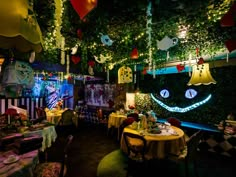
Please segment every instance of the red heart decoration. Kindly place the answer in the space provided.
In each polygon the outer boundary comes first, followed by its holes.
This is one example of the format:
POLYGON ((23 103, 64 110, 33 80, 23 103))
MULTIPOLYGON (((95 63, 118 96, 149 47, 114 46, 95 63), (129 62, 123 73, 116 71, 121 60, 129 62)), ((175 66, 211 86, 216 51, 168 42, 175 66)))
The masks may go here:
POLYGON ((232 40, 227 40, 225 43, 225 45, 227 48, 229 52, 231 52, 236 49, 236 40, 234 40, 230 39, 232 40))
POLYGON ((221 18, 220 23, 222 27, 231 27, 235 25, 234 19, 236 12, 236 3, 234 3, 226 14, 221 18))
POLYGON ((181 64, 178 64, 176 67, 178 71, 179 72, 180 72, 185 69, 185 66, 181 64))
POLYGON ((74 64, 78 64, 81 60, 79 56, 72 56, 71 59, 72 60, 74 64))
POLYGON ((197 63, 199 65, 203 64, 204 63, 204 59, 202 57, 200 58, 199 59, 197 63))

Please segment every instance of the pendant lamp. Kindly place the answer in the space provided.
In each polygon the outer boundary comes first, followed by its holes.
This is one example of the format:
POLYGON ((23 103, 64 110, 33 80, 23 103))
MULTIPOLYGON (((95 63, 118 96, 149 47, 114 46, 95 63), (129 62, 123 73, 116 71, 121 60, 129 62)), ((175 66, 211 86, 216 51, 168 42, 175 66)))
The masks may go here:
POLYGON ((198 86, 199 85, 204 84, 202 85, 216 84, 216 82, 211 75, 209 68, 209 64, 207 63, 203 63, 205 64, 201 64, 193 65, 192 70, 192 74, 191 78, 188 83, 187 85, 189 86, 194 85, 198 86))

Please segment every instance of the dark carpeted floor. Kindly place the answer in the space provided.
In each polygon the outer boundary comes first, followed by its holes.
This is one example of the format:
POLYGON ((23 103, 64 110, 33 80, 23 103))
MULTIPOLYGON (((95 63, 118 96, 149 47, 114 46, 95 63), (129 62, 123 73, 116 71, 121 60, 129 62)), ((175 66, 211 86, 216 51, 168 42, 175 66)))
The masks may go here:
MULTIPOLYGON (((74 140, 72 144, 71 148, 69 152, 67 177, 97 177, 97 168, 101 160, 108 154, 120 148, 117 140, 117 136, 113 135, 108 136, 106 128, 98 125, 84 122, 80 122, 79 127, 77 131, 74 135, 74 140)), ((199 167, 199 177, 231 177, 235 176, 234 168, 236 163, 231 159, 213 154, 207 153, 199 153, 198 157, 199 167)), ((168 163, 164 161, 156 161, 154 160, 150 163, 149 170, 145 176, 145 177, 152 176, 153 173, 160 175, 163 171, 166 175, 164 176, 173 176, 177 177, 183 176, 183 167, 168 163)), ((63 143, 65 142, 63 137, 58 137, 57 140, 49 150, 48 148, 48 160, 55 159, 60 159, 63 152, 63 143)), ((190 177, 194 176, 194 173, 191 171, 190 177)), ((116 177, 116 173, 114 175, 108 177, 116 177)))

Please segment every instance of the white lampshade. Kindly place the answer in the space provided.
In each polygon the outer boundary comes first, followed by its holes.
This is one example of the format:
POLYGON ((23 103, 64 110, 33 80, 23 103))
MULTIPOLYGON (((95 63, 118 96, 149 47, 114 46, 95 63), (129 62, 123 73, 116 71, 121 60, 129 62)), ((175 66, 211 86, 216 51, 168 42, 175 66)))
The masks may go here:
POLYGON ((209 68, 209 64, 208 63, 204 63, 204 64, 197 65, 193 65, 192 70, 192 75, 190 80, 187 85, 189 86, 191 85, 195 85, 197 86, 203 84, 203 85, 216 84, 216 82, 211 75, 209 68))

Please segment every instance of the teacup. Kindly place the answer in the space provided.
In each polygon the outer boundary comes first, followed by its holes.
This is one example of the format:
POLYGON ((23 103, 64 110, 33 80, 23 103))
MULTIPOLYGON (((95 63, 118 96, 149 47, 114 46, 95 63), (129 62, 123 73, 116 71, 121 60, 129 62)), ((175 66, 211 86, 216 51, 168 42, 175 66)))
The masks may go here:
POLYGON ((8 157, 8 161, 13 161, 17 158, 16 157, 15 155, 11 155, 9 156, 8 157))

